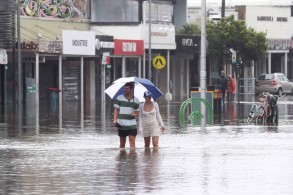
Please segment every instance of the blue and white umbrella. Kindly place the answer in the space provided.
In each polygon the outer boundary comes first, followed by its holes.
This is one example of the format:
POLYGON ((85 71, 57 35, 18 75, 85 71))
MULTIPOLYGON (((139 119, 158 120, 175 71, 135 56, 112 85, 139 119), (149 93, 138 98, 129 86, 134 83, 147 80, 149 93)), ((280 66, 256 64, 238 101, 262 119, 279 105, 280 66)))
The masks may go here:
POLYGON ((155 100, 164 94, 149 80, 144 78, 134 77, 123 77, 125 78, 116 79, 118 80, 114 81, 112 85, 107 88, 104 92, 109 95, 111 99, 115 99, 120 95, 124 93, 124 87, 125 83, 130 82, 134 83, 134 96, 138 98, 140 102, 144 102, 145 100, 143 96, 144 92, 146 91, 150 91, 152 94, 152 98, 155 100))

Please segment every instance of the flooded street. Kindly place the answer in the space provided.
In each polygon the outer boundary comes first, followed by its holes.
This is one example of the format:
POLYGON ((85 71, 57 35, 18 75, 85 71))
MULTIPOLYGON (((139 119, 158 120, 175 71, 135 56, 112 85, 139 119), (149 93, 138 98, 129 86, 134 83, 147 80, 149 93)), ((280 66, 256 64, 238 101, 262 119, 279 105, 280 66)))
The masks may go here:
POLYGON ((85 113, 81 115, 77 105, 64 106, 62 118, 55 111, 47 107, 41 109, 39 119, 36 119, 34 114, 26 114, 26 117, 20 119, 9 114, 2 116, 0 127, 0 194, 224 194, 259 194, 263 195, 288 194, 293 194, 293 121, 293 111, 292 95, 279 101, 280 123, 279 127, 271 127, 246 123, 246 119, 252 103, 248 102, 241 102, 238 108, 235 104, 227 104, 224 113, 215 115, 215 125, 207 127, 204 133, 197 127, 189 126, 183 129, 178 126, 178 111, 181 103, 172 103, 169 107, 162 103, 160 104, 161 112, 167 130, 160 138, 159 149, 144 149, 143 139, 141 135, 137 136, 136 149, 130 151, 128 141, 126 150, 118 150, 119 139, 111 123, 111 108, 107 109, 105 122, 100 114, 99 105, 86 107, 85 113))

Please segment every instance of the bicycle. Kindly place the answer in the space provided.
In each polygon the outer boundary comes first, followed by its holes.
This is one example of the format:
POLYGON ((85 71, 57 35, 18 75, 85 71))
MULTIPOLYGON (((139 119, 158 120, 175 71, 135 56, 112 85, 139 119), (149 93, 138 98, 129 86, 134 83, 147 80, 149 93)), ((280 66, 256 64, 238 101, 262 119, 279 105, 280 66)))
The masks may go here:
POLYGON ((258 100, 258 104, 253 104, 251 108, 250 112, 247 119, 248 122, 255 122, 259 123, 262 122, 263 124, 274 125, 278 125, 279 123, 279 118, 278 105, 277 103, 279 98, 281 98, 285 96, 286 95, 281 96, 275 95, 268 93, 261 93, 258 100))

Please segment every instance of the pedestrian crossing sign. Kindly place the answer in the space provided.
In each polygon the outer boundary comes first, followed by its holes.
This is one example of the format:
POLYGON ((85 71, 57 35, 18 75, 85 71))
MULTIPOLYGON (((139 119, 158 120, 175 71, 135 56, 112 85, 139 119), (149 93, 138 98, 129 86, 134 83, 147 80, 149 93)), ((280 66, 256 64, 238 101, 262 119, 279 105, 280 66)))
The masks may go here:
POLYGON ((164 68, 166 65, 166 59, 162 56, 157 56, 153 58, 152 63, 155 68, 159 70, 164 68))

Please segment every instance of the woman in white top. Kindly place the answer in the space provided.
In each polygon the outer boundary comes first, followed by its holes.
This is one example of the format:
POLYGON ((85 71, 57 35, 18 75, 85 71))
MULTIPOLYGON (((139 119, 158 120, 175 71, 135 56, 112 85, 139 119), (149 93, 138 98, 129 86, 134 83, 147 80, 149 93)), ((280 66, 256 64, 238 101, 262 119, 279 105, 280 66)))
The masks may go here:
POLYGON ((164 125, 159 111, 159 107, 157 103, 151 101, 152 95, 148 90, 144 94, 145 102, 140 104, 139 113, 139 128, 142 133, 144 137, 145 147, 148 148, 150 147, 150 140, 152 137, 152 141, 153 147, 158 147, 159 136, 160 136, 162 131, 164 131, 164 125))

